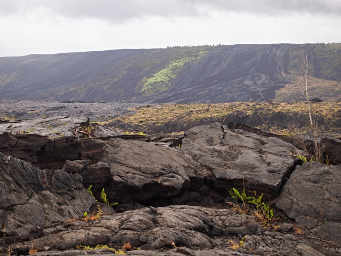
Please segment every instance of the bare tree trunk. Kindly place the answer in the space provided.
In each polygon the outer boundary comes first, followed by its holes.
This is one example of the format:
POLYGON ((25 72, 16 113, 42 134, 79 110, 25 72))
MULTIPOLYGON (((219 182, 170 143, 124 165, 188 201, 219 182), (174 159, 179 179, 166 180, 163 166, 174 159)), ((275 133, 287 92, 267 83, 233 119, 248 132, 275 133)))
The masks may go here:
POLYGON ((310 127, 312 132, 314 144, 314 155, 315 161, 321 161, 321 156, 320 149, 318 141, 319 135, 317 124, 314 124, 312 116, 312 104, 308 91, 308 84, 309 64, 308 57, 306 54, 305 59, 305 94, 306 100, 308 104, 308 111, 310 123, 310 127))
POLYGON ((309 95, 308 90, 308 78, 309 66, 308 57, 306 54, 305 59, 305 94, 306 100, 308 103, 308 110, 310 122, 311 127, 313 128, 314 124, 313 125, 312 112, 312 106, 309 95))

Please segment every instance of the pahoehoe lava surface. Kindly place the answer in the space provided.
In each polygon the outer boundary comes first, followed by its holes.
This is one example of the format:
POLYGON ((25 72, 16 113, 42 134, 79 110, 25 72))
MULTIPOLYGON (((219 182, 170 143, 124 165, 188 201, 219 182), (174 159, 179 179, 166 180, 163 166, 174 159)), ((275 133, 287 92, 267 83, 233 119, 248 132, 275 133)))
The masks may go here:
POLYGON ((117 137, 79 139, 71 137, 55 140, 35 135, 1 135, 0 160, 0 213, 1 219, 0 246, 3 251, 11 250, 13 254, 22 255, 32 254, 39 255, 113 255, 112 247, 118 249, 129 243, 127 255, 281 255, 340 255, 340 219, 338 214, 340 203, 340 165, 324 166, 317 164, 306 164, 297 168, 294 154, 301 153, 299 149, 275 136, 235 128, 231 129, 218 122, 192 128, 185 132, 181 147, 167 147, 167 144, 156 141, 116 136, 117 137), (274 227, 262 225, 254 215, 239 212, 229 206, 228 189, 232 187, 243 188, 263 194, 277 206, 276 210, 292 219, 282 218, 274 227), (101 192, 104 187, 108 201, 119 203, 111 207, 101 201, 101 192), (84 211, 90 216, 96 213, 99 217, 83 221, 84 211), (100 244, 109 246, 86 251, 81 246, 95 247, 100 244), (86 191, 90 184, 97 201, 86 191), (233 241, 239 245, 233 247, 233 241))

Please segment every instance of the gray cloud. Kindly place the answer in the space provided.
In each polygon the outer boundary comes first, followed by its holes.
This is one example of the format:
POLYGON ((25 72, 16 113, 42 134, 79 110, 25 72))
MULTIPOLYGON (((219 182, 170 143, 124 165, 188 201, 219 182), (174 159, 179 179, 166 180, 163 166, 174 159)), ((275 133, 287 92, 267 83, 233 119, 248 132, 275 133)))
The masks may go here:
POLYGON ((341 34, 337 32, 341 25, 341 0, 245 0, 0 0, 0 26, 1 30, 0 51, 0 56, 21 55, 33 53, 48 53, 128 48, 152 48, 181 45, 225 44, 248 43, 274 43, 341 42, 341 34), (155 17, 155 16, 167 18, 153 18, 141 19, 145 17, 155 17), (91 16, 96 19, 83 19, 91 16), (308 12, 312 15, 303 15, 308 12))
POLYGON ((28 4, 26 0, 2 0, 0 3, 0 13, 7 15, 18 13, 29 13, 38 8, 46 8, 62 16, 74 18, 83 17, 103 19, 118 22, 133 18, 138 18, 148 16, 174 17, 183 16, 192 16, 198 14, 196 5, 191 2, 193 1, 181 0, 124 0, 120 1, 112 0, 60 0, 56 1, 46 0, 31 0, 28 4))
POLYGON ((338 0, 231 0, 227 1, 223 0, 215 0, 207 1, 203 0, 199 0, 194 2, 209 6, 216 8, 221 8, 228 11, 235 12, 244 12, 260 14, 271 14, 269 15, 278 14, 302 13, 321 14, 341 14, 341 2, 338 0))
POLYGON ((13 2, 15 1, 1 1, 0 4, 0 14, 10 14, 19 10, 18 7, 20 7, 13 2))
POLYGON ((17 13, 29 13, 37 8, 46 8, 60 15, 73 18, 84 17, 94 18, 116 22, 121 22, 133 18, 139 18, 149 16, 174 17, 183 16, 192 16, 207 13, 212 10, 223 10, 227 12, 240 12, 267 15, 282 15, 294 13, 304 13, 328 15, 332 14, 337 15, 341 15, 341 2, 338 0, 58 0, 54 1, 48 0, 2 0, 0 3, 0 11, 1 15, 17 13))

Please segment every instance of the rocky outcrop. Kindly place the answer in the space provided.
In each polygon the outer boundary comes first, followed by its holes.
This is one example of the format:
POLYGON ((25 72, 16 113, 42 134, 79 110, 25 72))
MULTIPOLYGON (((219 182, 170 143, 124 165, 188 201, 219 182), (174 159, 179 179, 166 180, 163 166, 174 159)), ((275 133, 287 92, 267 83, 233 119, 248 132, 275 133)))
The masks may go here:
POLYGON ((338 244, 341 244, 341 166, 328 166, 315 162, 313 163, 308 163, 303 166, 298 168, 290 178, 283 190, 276 204, 277 207, 281 209, 291 218, 297 222, 309 228, 310 232, 316 236, 321 237, 326 240, 333 241, 338 244))
POLYGON ((77 218, 90 208, 95 201, 84 188, 81 182, 81 177, 58 170, 53 171, 41 170, 28 163, 10 156, 0 153, 0 225, 1 229, 0 236, 0 247, 11 242, 29 239, 41 236, 45 229, 62 222, 69 218, 77 218))
MULTIPOLYGON (((173 148, 160 146, 158 142, 151 142, 113 138, 102 140, 95 140, 97 145, 103 145, 96 155, 92 157, 91 161, 67 161, 63 170, 80 173, 86 186, 94 185, 95 194, 99 195, 101 189, 104 188, 111 202, 119 202, 121 207, 127 204, 135 203, 146 205, 160 206, 171 204, 185 204, 192 203, 197 204, 204 201, 206 205, 213 205, 217 203, 224 203, 229 190, 232 186, 239 187, 245 186, 248 190, 256 190, 265 193, 268 198, 274 198, 279 192, 282 185, 295 167, 295 160, 294 153, 300 151, 293 146, 277 138, 263 136, 240 130, 228 130, 219 124, 214 124, 196 127, 186 132, 185 137, 179 147, 173 148)), ((86 154, 81 153, 83 159, 89 159, 86 154)))
POLYGON ((161 146, 159 142, 149 142, 118 137, 101 139, 84 139, 78 140, 70 136, 52 141, 45 137, 34 135, 24 135, 14 136, 6 133, 0 137, 3 142, 0 147, 0 151, 7 151, 42 168, 64 168, 65 172, 81 174, 85 186, 94 185, 94 193, 98 195, 104 187, 111 202, 121 202, 120 206, 137 203, 158 206, 173 204, 196 203, 204 201, 208 204, 224 203, 230 187, 243 187, 265 193, 268 198, 274 198, 295 166, 295 153, 300 151, 292 145, 277 138, 254 133, 239 129, 230 130, 218 123, 193 128, 186 132, 184 140, 178 142, 178 146, 173 148, 161 146))
POLYGON ((0 154, 0 244, 1 252, 10 251, 15 255, 106 255, 120 249, 128 255, 241 255, 297 255, 340 255, 340 187, 340 166, 326 166, 314 163, 297 168, 294 155, 299 151, 296 147, 278 138, 265 134, 234 128, 229 129, 215 122, 209 125, 195 127, 185 132, 185 137, 172 147, 166 147, 162 142, 112 137, 92 139, 64 138, 53 142, 45 137, 25 135, 16 143, 17 136, 7 135, 0 136, 2 150, 12 149, 11 154, 0 154), (265 225, 253 211, 244 211, 232 204, 227 192, 231 187, 245 188, 249 194, 254 190, 265 195, 266 200, 274 199, 278 208, 274 206, 275 216, 273 223, 265 225), (15 154, 31 160, 33 164, 14 158, 15 154), (53 152, 59 153, 53 158, 53 152), (44 169, 35 166, 48 167, 44 169))

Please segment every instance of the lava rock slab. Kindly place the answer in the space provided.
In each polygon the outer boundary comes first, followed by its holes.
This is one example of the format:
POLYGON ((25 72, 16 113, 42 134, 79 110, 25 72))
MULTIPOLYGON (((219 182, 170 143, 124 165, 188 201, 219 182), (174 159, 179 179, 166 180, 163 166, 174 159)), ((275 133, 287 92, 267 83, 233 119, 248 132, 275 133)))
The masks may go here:
POLYGON ((277 194, 284 180, 295 167, 295 159, 294 155, 299 151, 295 146, 275 137, 268 137, 238 129, 228 129, 217 122, 212 124, 195 127, 185 132, 185 136, 182 146, 182 150, 186 153, 192 156, 193 160, 199 163, 211 172, 211 176, 217 181, 221 181, 215 185, 225 187, 226 184, 243 183, 252 189, 257 189, 257 191, 263 191, 269 194, 277 194))
POLYGON ((315 234, 327 240, 334 241, 341 245, 341 166, 328 166, 315 161, 311 163, 307 163, 300 167, 294 172, 285 186, 276 204, 276 206, 284 211, 290 218, 295 219, 298 223, 306 226, 315 234))

